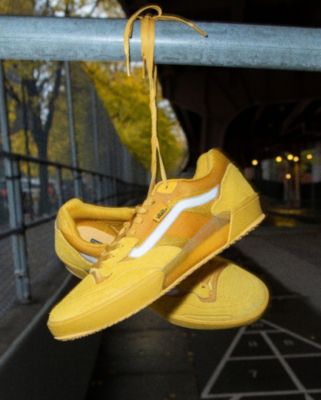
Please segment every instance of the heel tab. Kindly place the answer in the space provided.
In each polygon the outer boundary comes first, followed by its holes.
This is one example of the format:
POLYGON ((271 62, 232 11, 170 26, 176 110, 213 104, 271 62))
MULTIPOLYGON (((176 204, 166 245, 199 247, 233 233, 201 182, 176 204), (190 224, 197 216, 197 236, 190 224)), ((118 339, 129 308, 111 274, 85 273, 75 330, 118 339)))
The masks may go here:
POLYGON ((73 209, 83 205, 84 204, 82 200, 78 198, 72 198, 64 203, 60 208, 61 211, 61 209, 66 210, 73 210, 73 209))
POLYGON ((227 156, 219 149, 217 148, 212 148, 214 149, 209 150, 208 154, 213 158, 214 162, 226 163, 226 165, 231 162, 227 156))
POLYGON ((199 179, 205 177, 210 174, 223 175, 227 167, 231 162, 219 149, 214 148, 204 153, 198 158, 196 170, 193 179, 199 179))

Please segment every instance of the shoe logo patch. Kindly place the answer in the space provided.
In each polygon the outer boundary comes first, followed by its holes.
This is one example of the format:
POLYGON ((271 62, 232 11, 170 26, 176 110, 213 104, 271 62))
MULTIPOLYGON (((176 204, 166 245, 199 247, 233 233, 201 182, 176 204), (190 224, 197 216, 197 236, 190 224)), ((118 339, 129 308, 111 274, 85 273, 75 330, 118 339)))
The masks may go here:
POLYGON ((156 222, 158 222, 162 220, 165 215, 166 215, 168 211, 168 207, 164 207, 166 208, 163 208, 159 211, 158 212, 154 217, 153 220, 156 222))
POLYGON ((210 277, 207 281, 208 282, 204 282, 201 284, 201 288, 207 290, 207 296, 202 296, 196 293, 195 293, 198 298, 201 302, 215 302, 216 300, 216 288, 218 275, 215 271, 210 277))
POLYGON ((145 240, 140 246, 134 247, 130 253, 129 252, 129 257, 134 258, 138 258, 142 256, 152 249, 155 245, 158 242, 177 219, 183 211, 196 207, 203 205, 212 201, 217 197, 219 190, 219 184, 209 191, 203 194, 184 199, 177 202, 168 213, 163 215, 162 219, 158 225, 154 230, 145 240))
POLYGON ((217 270, 208 277, 204 279, 195 287, 187 285, 183 285, 176 287, 167 293, 166 296, 175 297, 182 297, 187 295, 191 293, 195 294, 200 301, 204 303, 212 303, 216 301, 217 293, 217 284, 219 276, 224 267, 217 270), (196 293, 201 291, 202 294, 196 293))

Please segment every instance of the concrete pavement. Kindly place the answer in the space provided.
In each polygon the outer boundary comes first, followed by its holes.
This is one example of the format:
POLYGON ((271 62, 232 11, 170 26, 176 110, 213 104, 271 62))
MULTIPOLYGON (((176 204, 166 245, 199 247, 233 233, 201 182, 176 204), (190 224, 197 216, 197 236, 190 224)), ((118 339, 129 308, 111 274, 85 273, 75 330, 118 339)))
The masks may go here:
POLYGON ((222 331, 203 331, 189 330, 172 326, 151 311, 146 310, 105 332, 86 400, 121 399, 167 400, 226 399, 232 400, 259 399, 280 399, 284 400, 321 399, 321 245, 321 231, 318 225, 311 226, 294 224, 293 228, 273 226, 267 223, 227 251, 225 255, 261 277, 270 286, 272 301, 262 321, 249 327, 222 331))

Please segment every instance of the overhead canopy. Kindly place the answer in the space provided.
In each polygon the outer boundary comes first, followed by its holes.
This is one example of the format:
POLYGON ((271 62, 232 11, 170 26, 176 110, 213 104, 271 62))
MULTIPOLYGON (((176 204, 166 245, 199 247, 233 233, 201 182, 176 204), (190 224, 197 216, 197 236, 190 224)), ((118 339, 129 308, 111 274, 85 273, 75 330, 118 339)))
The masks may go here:
MULTIPOLYGON (((235 68, 161 65, 159 69, 164 95, 170 100, 186 134, 190 145, 190 163, 194 164, 197 156, 203 151, 214 146, 223 146, 240 164, 247 165, 252 158, 264 158, 273 156, 281 150, 303 148, 321 140, 321 73, 311 72, 260 70, 235 68)), ((199 2, 189 0, 161 1, 156 2, 163 8, 164 13, 177 14, 196 21, 211 21, 309 27, 321 27, 321 2, 316 0, 305 2, 298 0, 203 0, 199 2)), ((128 16, 140 7, 149 3, 143 0, 119 0, 128 16)))

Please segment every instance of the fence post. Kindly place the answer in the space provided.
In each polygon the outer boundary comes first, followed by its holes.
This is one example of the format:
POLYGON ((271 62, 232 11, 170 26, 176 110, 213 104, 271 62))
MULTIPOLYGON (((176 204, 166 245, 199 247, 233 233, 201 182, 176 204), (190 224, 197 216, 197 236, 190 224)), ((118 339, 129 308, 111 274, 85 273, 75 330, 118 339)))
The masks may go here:
MULTIPOLYGON (((8 196, 9 219, 10 229, 20 230, 11 236, 11 241, 13 257, 17 299, 22 303, 28 303, 31 299, 31 291, 29 274, 29 270, 27 262, 27 248, 24 227, 21 192, 20 193, 19 170, 19 165, 6 156, 4 162, 4 166, 8 196)), ((0 61, 0 123, 1 129, 2 147, 4 151, 9 153, 11 150, 8 121, 7 106, 4 77, 4 70, 2 61, 0 61)))
POLYGON ((103 195, 103 191, 104 187, 103 182, 102 175, 98 175, 98 180, 99 192, 97 192, 101 195, 98 198, 98 203, 104 203, 103 195))
MULTIPOLYGON (((78 154, 77 150, 77 146, 75 134, 74 115, 72 94, 71 79, 70 64, 67 60, 64 63, 65 74, 66 90, 67 95, 68 117, 68 128, 70 145, 71 153, 71 160, 73 168, 79 168, 78 154)), ((81 175, 78 170, 74 170, 74 174, 75 182, 74 180, 75 196, 78 197, 82 197, 82 186, 81 175)))
POLYGON ((60 167, 57 167, 56 170, 57 189, 58 204, 60 208, 62 206, 64 202, 63 183, 62 176, 62 172, 60 167))
MULTIPOLYGON (((101 172, 100 158, 99 149, 98 128, 97 117, 97 98, 96 91, 94 86, 92 86, 91 91, 91 95, 92 117, 92 125, 93 141, 93 145, 95 164, 95 170, 101 172)), ((99 178, 95 177, 93 181, 95 184, 95 189, 94 187, 96 198, 100 199, 102 196, 100 183, 99 178)))

